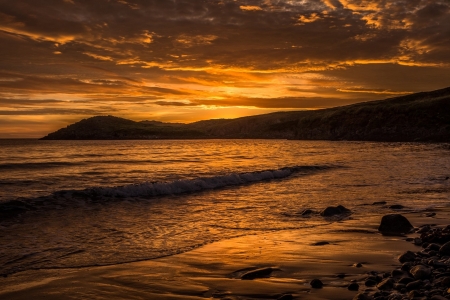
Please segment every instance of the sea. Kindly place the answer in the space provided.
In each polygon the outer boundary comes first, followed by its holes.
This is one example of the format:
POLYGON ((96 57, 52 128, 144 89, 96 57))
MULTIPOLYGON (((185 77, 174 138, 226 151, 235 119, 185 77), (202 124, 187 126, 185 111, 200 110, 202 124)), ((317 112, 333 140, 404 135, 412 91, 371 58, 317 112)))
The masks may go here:
POLYGON ((306 228, 320 231, 321 226, 348 218, 364 221, 367 216, 410 211, 429 212, 436 208, 450 206, 450 144, 274 140, 139 140, 87 141, 0 140, 0 276, 28 270, 89 267, 155 259, 188 251, 216 241, 247 235, 306 228), (351 214, 325 219, 318 212, 329 206, 342 205, 351 210, 351 214), (402 209, 392 209, 390 205, 403 205, 402 209), (301 214, 308 208, 314 212, 308 215, 301 214))

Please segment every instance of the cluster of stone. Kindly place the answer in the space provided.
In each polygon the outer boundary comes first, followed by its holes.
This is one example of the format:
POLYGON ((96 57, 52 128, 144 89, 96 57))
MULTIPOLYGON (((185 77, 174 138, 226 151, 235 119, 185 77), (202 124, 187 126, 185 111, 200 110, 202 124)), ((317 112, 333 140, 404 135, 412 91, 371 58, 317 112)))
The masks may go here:
POLYGON ((366 292, 357 294, 353 299, 393 300, 416 299, 446 300, 450 299, 450 225, 445 227, 435 227, 428 225, 423 225, 416 231, 421 234, 419 238, 411 239, 417 246, 421 246, 421 250, 416 252, 408 251, 402 254, 399 258, 399 262, 402 263, 401 267, 390 272, 379 274, 371 272, 365 281, 366 292))

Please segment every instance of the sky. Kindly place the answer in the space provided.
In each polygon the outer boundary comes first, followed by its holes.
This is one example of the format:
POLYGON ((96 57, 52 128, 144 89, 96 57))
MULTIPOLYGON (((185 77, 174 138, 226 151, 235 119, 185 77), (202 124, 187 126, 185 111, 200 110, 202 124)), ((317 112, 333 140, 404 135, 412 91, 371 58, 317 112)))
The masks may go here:
POLYGON ((135 120, 154 120, 185 123, 214 118, 228 118, 282 111, 318 109, 392 97, 415 92, 433 90, 450 86, 450 0, 376 0, 63 0, 0 0, 0 138, 39 137, 87 117, 98 115, 112 115, 135 120))

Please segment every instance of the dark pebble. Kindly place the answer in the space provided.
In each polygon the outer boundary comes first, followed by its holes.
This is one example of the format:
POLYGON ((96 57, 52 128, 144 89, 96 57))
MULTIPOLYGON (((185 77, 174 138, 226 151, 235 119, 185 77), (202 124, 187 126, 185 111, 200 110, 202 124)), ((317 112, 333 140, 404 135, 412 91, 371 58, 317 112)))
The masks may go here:
POLYGON ((399 277, 405 275, 405 272, 402 270, 398 269, 394 269, 391 273, 391 276, 394 277, 399 277))
POLYGON ((258 278, 264 278, 270 276, 270 275, 274 270, 273 268, 269 267, 267 268, 263 268, 250 271, 242 275, 241 278, 243 280, 252 280, 258 278))
POLYGON ((277 298, 277 300, 292 300, 294 299, 293 295, 289 294, 285 294, 277 298))
POLYGON ((408 252, 403 253, 398 259, 401 263, 410 262, 410 261, 414 261, 416 257, 416 255, 415 253, 411 251, 406 251, 408 252))
POLYGON ((416 280, 412 279, 414 278, 408 277, 403 277, 397 282, 403 284, 407 284, 416 280))
POLYGON ((401 269, 402 270, 408 272, 409 272, 409 271, 412 267, 413 266, 411 262, 406 262, 402 264, 401 269))
POLYGON ((314 288, 319 289, 323 287, 323 284, 321 280, 317 279, 313 279, 310 283, 311 287, 314 288))
POLYGON ((366 294, 362 293, 358 293, 353 299, 354 300, 373 300, 374 298, 366 294))
POLYGON ((441 246, 439 250, 439 254, 443 256, 450 256, 450 241, 448 242, 447 242, 443 245, 441 246))
POLYGON ((377 288, 380 290, 388 290, 392 289, 395 282, 394 279, 390 278, 387 278, 381 282, 377 285, 377 288))
POLYGON ((405 207, 402 205, 397 204, 389 206, 390 209, 402 209, 405 207))
POLYGON ((450 299, 439 295, 435 295, 431 297, 431 300, 447 300, 450 299))
POLYGON ((367 279, 364 284, 366 285, 364 286, 371 287, 375 286, 377 285, 377 281, 371 279, 367 279))
POLYGON ((302 211, 301 214, 302 216, 306 216, 311 214, 314 212, 310 209, 306 209, 302 211))
POLYGON ((359 289, 359 284, 358 284, 354 282, 354 283, 349 284, 347 288, 349 289, 347 290, 354 291, 358 291, 359 289))
POLYGON ((411 282, 406 285, 406 289, 409 291, 418 289, 422 287, 423 285, 423 281, 419 280, 418 280, 411 282))
POLYGON ((328 245, 331 243, 327 241, 321 241, 319 242, 313 243, 312 246, 319 246, 328 245))

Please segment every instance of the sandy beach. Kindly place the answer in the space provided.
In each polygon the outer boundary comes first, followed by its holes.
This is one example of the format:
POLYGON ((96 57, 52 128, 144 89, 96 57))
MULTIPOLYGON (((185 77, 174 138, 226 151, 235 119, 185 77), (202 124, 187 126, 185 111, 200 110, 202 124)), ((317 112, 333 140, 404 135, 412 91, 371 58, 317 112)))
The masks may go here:
MULTIPOLYGON (((354 280, 360 284, 359 293, 367 289, 376 290, 376 287, 368 288, 363 285, 369 271, 388 272, 400 265, 397 257, 407 250, 417 251, 421 249, 405 239, 409 237, 416 237, 416 232, 405 236, 382 236, 377 230, 381 216, 374 216, 364 220, 351 218, 344 220, 331 222, 319 228, 268 232, 219 241, 185 253, 153 260, 109 266, 72 269, 33 270, 18 273, 0 279, 0 299, 277 299, 284 295, 292 295, 294 299, 351 299, 359 292, 347 290, 347 286, 354 280), (247 270, 272 267, 274 271, 266 278, 244 280, 240 278, 247 270), (312 289, 309 282, 316 277, 324 283, 323 289, 312 289)), ((425 224, 447 225, 450 214, 450 209, 438 209, 434 217, 426 217, 424 212, 403 213, 415 227, 425 224)))

